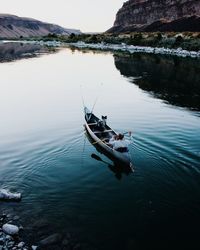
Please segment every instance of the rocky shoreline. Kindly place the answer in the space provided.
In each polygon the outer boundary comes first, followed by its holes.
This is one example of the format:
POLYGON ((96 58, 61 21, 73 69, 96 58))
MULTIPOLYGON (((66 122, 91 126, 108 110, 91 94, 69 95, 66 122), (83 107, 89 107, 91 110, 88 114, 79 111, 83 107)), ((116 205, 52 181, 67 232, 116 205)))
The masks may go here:
POLYGON ((12 216, 8 214, 3 214, 1 215, 0 216, 0 250, 15 250, 19 249, 24 250, 34 250, 38 249, 38 247, 33 245, 29 245, 29 244, 24 242, 21 236, 21 231, 23 231, 23 226, 18 223, 19 216, 10 217, 12 216))
POLYGON ((15 43, 19 42, 25 44, 30 44, 57 48, 64 47, 70 47, 82 49, 92 49, 106 51, 114 51, 127 52, 131 54, 136 53, 143 53, 154 54, 169 55, 183 57, 200 58, 200 50, 198 51, 193 51, 182 49, 181 47, 173 49, 168 48, 164 47, 160 47, 142 46, 129 45, 125 43, 118 44, 101 42, 102 43, 89 43, 81 41, 75 42, 70 42, 52 41, 34 40, 28 41, 30 40, 26 40, 22 41, 2 41, 2 43, 6 43, 7 42, 11 43, 15 43))
MULTIPOLYGON (((0 250, 47 250, 45 249, 52 250, 75 250, 88 249, 81 244, 75 236, 68 232, 65 233, 61 232, 58 233, 56 232, 43 235, 42 231, 41 233, 37 232, 38 239, 34 240, 36 236, 33 227, 32 234, 32 238, 28 229, 26 226, 21 225, 20 220, 20 216, 2 213, 0 215, 0 250)), ((37 229, 42 226, 43 222, 42 219, 34 224, 37 229)))
POLYGON ((119 51, 133 53, 144 53, 157 54, 161 54, 184 57, 200 58, 200 51, 193 51, 183 50, 182 48, 174 49, 170 49, 162 47, 163 48, 156 47, 136 46, 132 45, 128 45, 124 43, 120 44, 109 44, 101 43, 95 44, 80 42, 76 42, 78 43, 71 43, 70 45, 74 47, 79 48, 85 49, 85 48, 89 49, 108 50, 119 51))
POLYGON ((16 215, 15 209, 12 208, 13 203, 20 202, 22 197, 20 193, 13 193, 6 189, 0 189, 0 203, 7 203, 9 200, 9 203, 6 210, 6 208, 0 210, 0 250, 47 250, 45 249, 54 250, 79 250, 83 249, 81 245, 75 236, 68 232, 55 232, 53 226, 48 223, 48 221, 44 221, 41 217, 36 220, 30 218, 28 225, 22 225, 20 216, 16 215), (43 228, 48 228, 50 229, 44 232, 43 228))

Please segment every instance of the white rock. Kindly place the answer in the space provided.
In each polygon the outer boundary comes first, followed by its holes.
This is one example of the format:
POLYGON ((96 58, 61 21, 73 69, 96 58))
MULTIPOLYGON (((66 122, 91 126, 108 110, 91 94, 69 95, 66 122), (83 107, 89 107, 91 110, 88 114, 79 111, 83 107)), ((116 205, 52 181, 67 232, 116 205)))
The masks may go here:
POLYGON ((21 200, 21 193, 12 193, 8 190, 4 189, 0 189, 0 199, 5 200, 14 200, 18 201, 21 200))
POLYGON ((38 247, 33 245, 32 246, 32 250, 36 250, 38 247))
POLYGON ((19 247, 17 248, 21 248, 26 244, 24 242, 20 242, 17 246, 19 247))
POLYGON ((20 229, 16 226, 11 224, 4 224, 2 228, 4 232, 5 233, 10 235, 14 235, 18 234, 19 230, 20 229))
POLYGON ((19 220, 21 218, 19 216, 15 216, 14 215, 13 220, 19 220))
POLYGON ((175 49, 152 47, 139 46, 127 45, 123 43, 118 45, 112 44, 99 43, 95 44, 90 44, 83 42, 78 42, 76 43, 70 43, 70 45, 71 45, 78 48, 84 48, 103 49, 107 50, 108 49, 119 51, 128 51, 131 53, 143 52, 147 53, 164 54, 175 55, 183 57, 189 56, 195 58, 199 58, 200 56, 200 52, 198 51, 190 51, 184 50, 181 48, 175 49))
POLYGON ((12 240, 12 237, 10 235, 6 235, 5 239, 6 237, 6 240, 12 240))
POLYGON ((11 241, 7 243, 7 246, 9 249, 13 247, 15 243, 16 242, 11 241))

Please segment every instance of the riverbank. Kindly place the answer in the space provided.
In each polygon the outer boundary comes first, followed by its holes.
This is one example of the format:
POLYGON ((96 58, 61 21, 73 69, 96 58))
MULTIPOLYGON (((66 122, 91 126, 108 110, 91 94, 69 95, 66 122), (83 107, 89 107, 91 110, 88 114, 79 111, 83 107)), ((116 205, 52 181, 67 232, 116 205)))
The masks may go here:
POLYGON ((112 34, 84 34, 78 35, 72 34, 66 37, 63 36, 49 35, 45 37, 27 39, 23 39, 19 41, 14 40, 10 40, 10 42, 15 42, 28 43, 42 45, 52 47, 72 46, 73 47, 83 49, 108 50, 115 51, 119 51, 133 53, 141 52, 146 53, 161 54, 174 55, 183 57, 187 57, 200 58, 200 33, 184 32, 186 33, 161 33, 155 32, 157 33, 135 33, 114 35, 112 34))
POLYGON ((79 242, 76 236, 68 232, 62 233, 64 232, 53 232, 53 230, 49 229, 49 233, 43 234, 44 228, 50 226, 42 219, 38 219, 40 220, 34 222, 33 225, 25 225, 21 223, 22 218, 19 216, 9 212, 4 212, 0 211, 0 250, 15 250, 19 249, 24 250, 34 250, 38 249, 43 250, 47 249, 52 250, 58 249, 69 250, 74 250, 85 249, 79 242))
POLYGON ((0 214, 0 248, 1 250, 6 249, 10 249, 15 250, 19 249, 24 250, 36 250, 38 247, 34 245, 29 244, 24 242, 23 235, 22 230, 23 232, 23 227, 19 222, 20 217, 18 216, 12 216, 11 214, 7 214, 4 213, 0 214))
POLYGON ((42 41, 46 42, 55 41, 63 43, 73 43, 82 42, 96 44, 101 43, 112 44, 116 44, 120 45, 120 44, 124 43, 128 45, 138 46, 153 47, 157 47, 161 48, 162 47, 170 49, 175 49, 182 48, 183 50, 194 51, 200 51, 200 32, 132 32, 130 33, 114 34, 110 33, 92 34, 83 34, 77 35, 73 33, 68 36, 58 36, 55 34, 49 34, 48 36, 28 38, 23 38, 19 41, 27 40, 32 41, 42 41))
MULTIPOLYGON (((12 209, 12 205, 10 208, 5 206, 4 209, 0 208, 0 250, 15 250, 19 249, 23 250, 50 249, 54 250, 57 249, 70 250, 75 249, 77 250, 81 248, 80 243, 68 232, 63 233, 54 231, 54 227, 47 222, 40 218, 30 223, 30 219, 28 225, 22 226, 22 219, 16 211, 17 210, 12 209), (48 227, 52 228, 52 232, 49 228, 45 233, 43 231, 44 227, 48 227), (38 242, 36 247, 35 242, 38 242)), ((21 201, 22 197, 21 193, 13 193, 6 189, 0 189, 0 201, 2 206, 9 202, 15 203, 21 201)))
POLYGON ((183 33, 167 32, 162 33, 160 32, 132 32, 134 33, 114 34, 105 33, 103 34, 91 34, 93 35, 86 34, 76 35, 72 34, 66 39, 63 40, 68 43, 69 43, 73 46, 79 48, 85 48, 105 50, 123 51, 133 53, 139 52, 159 54, 165 54, 181 56, 186 57, 186 56, 193 57, 200 57, 200 32, 181 32, 183 33))
POLYGON ((164 33, 158 32, 131 32, 133 33, 111 34, 107 33, 101 34, 97 34, 89 35, 85 34, 79 35, 70 35, 67 39, 68 42, 79 42, 81 41, 87 43, 101 43, 103 42, 107 44, 118 44, 118 45, 123 43, 127 45, 139 46, 150 47, 157 47, 162 48, 162 47, 170 49, 175 49, 182 48, 183 50, 194 51, 200 51, 200 32, 162 32, 164 33))
MULTIPOLYGON (((81 41, 79 42, 71 43, 67 43, 56 41, 47 41, 39 40, 41 41, 34 40, 36 41, 21 41, 19 42, 23 44, 30 44, 43 46, 59 48, 60 47, 66 47, 64 46, 71 47, 81 49, 88 49, 104 51, 114 51, 127 52, 131 54, 136 53, 143 53, 154 54, 169 55, 183 57, 200 58, 200 51, 192 51, 184 50, 181 48, 174 49, 170 49, 162 47, 152 47, 140 46, 128 45, 124 43, 120 44, 108 44, 103 42, 99 43, 86 43, 81 41)), ((6 42, 18 42, 20 41, 3 41, 6 42)))
POLYGON ((103 43, 93 44, 81 42, 76 42, 78 43, 71 43, 70 45, 76 48, 85 49, 89 49, 106 50, 119 51, 133 53, 144 53, 157 54, 170 55, 184 57, 200 58, 200 51, 196 52, 197 51, 191 51, 183 50, 182 48, 174 49, 170 49, 162 47, 161 48, 157 47, 153 47, 137 46, 130 45, 124 44, 125 43, 119 45, 113 44, 107 44, 103 43))

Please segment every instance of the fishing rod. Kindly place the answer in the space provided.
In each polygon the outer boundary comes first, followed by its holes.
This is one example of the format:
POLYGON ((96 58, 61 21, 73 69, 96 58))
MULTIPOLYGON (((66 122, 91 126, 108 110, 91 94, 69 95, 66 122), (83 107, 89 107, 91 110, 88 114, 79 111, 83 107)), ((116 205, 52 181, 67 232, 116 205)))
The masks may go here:
MULTIPOLYGON (((82 100, 83 107, 85 107, 85 102, 83 96, 82 85, 80 85, 81 98, 82 100)), ((99 98, 99 96, 97 96, 93 105, 91 112, 92 113, 94 109, 99 98)), ((101 82, 101 87, 103 85, 101 82)))
POLYGON ((88 120, 90 120, 95 106, 97 102, 98 98, 98 96, 95 100, 94 104, 92 109, 88 120))
MULTIPOLYGON (((99 98, 101 93, 96 97, 96 98, 92 108, 91 113, 89 119, 89 121, 93 113, 93 111, 99 98)), ((102 82, 100 86, 103 86, 102 82)))
POLYGON ((82 85, 80 85, 80 90, 82 101, 83 107, 85 107, 85 104, 82 91, 82 85))

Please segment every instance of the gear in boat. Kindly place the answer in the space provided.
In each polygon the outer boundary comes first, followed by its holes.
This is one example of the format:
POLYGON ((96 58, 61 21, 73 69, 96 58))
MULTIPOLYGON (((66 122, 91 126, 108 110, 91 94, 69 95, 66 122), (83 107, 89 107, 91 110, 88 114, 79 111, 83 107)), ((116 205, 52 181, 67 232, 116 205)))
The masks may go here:
POLYGON ((103 149, 113 158, 118 161, 122 162, 122 163, 127 165, 132 166, 130 158, 130 154, 128 152, 128 146, 127 148, 128 142, 124 143, 123 139, 124 139, 122 134, 120 139, 116 132, 107 125, 107 116, 102 116, 102 120, 97 117, 86 108, 85 109, 85 118, 86 122, 85 127, 88 133, 94 141, 93 145, 94 144, 98 144, 103 149))
POLYGON ((104 142, 108 144, 108 146, 112 147, 114 149, 119 152, 124 153, 128 152, 128 145, 130 143, 126 141, 128 140, 124 140, 124 135, 122 134, 121 133, 112 135, 112 137, 109 136, 111 135, 107 132, 112 132, 112 129, 111 131, 106 128, 106 126, 107 116, 102 116, 102 120, 98 120, 93 128, 93 132, 100 135, 96 135, 99 137, 102 137, 104 142), (108 137, 104 137, 106 136, 106 133, 108 133, 108 137))

